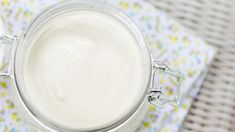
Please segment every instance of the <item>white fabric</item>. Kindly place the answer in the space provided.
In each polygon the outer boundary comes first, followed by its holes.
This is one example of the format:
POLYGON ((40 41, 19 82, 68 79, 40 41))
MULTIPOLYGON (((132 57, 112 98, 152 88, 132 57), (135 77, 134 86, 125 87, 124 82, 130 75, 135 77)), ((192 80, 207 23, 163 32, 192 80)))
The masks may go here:
POLYGON ((3 21, 0 15, 0 34, 4 33, 4 30, 3 21))
MULTIPOLYGON (((0 39, 0 62, 4 61, 3 60, 4 48, 2 48, 3 44, 2 46, 2 42, 0 39)), ((1 36, 4 32, 4 28, 3 21, 0 15, 0 34, 1 36)), ((2 63, 0 63, 0 69, 2 67, 2 63)))

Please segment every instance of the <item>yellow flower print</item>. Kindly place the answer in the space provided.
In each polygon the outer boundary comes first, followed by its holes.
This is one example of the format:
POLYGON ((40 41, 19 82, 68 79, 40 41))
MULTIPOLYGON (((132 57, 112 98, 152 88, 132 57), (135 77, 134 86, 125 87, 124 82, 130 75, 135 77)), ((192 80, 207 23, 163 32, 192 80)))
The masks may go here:
POLYGON ((178 37, 176 36, 169 35, 171 36, 168 37, 171 43, 176 43, 178 41, 178 37))
POLYGON ((15 111, 13 114, 12 112, 11 119, 11 120, 15 121, 19 121, 18 115, 15 111))
POLYGON ((156 109, 156 107, 152 105, 150 105, 148 111, 155 111, 156 109))
POLYGON ((6 132, 9 132, 8 126, 4 126, 4 130, 2 131, 6 132))
POLYGON ((149 117, 152 121, 156 121, 156 115, 154 114, 150 114, 149 117))
POLYGON ((2 6, 6 5, 8 2, 8 0, 2 0, 1 5, 2 3, 2 6))
POLYGON ((187 74, 189 77, 193 77, 193 76, 195 73, 195 71, 193 71, 190 69, 187 70, 187 74))
POLYGON ((2 97, 5 97, 7 94, 7 92, 3 91, 1 94, 2 97))
POLYGON ((125 2, 120 2, 119 4, 121 8, 126 9, 130 8, 129 7, 129 3, 125 2))
POLYGON ((135 2, 133 6, 133 9, 138 10, 142 8, 141 4, 137 2, 135 2))
POLYGON ((6 63, 2 63, 2 66, 0 67, 0 71, 2 71, 9 65, 6 63))
POLYGON ((3 122, 4 121, 2 117, 0 117, 0 122, 3 122))
POLYGON ((173 91, 171 89, 167 89, 167 92, 166 90, 165 94, 171 96, 169 95, 173 95, 173 91))
POLYGON ((15 20, 17 20, 19 16, 23 11, 21 7, 20 7, 17 12, 15 16, 15 20))
POLYGON ((14 107, 14 103, 12 101, 8 100, 6 100, 7 105, 6 106, 7 109, 13 109, 14 107))
POLYGON ((0 80, 0 86, 3 88, 7 88, 7 83, 3 81, 2 83, 0 80))
POLYGON ((180 62, 178 59, 177 59, 173 60, 174 67, 175 66, 179 66, 180 62))
POLYGON ((148 122, 144 122, 143 124, 145 128, 150 128, 150 123, 148 122))
POLYGON ((188 105, 187 107, 187 104, 183 103, 185 104, 182 104, 182 108, 185 109, 187 109, 188 105))
POLYGON ((162 45, 160 41, 155 41, 157 42, 150 42, 152 48, 155 48, 161 50, 162 49, 162 45))
POLYGON ((164 128, 163 131, 164 132, 168 132, 168 128, 164 128))
POLYGON ((182 37, 182 44, 186 45, 191 43, 189 42, 191 42, 187 36, 183 36, 185 37, 182 37))
POLYGON ((160 84, 164 84, 166 81, 166 80, 161 78, 159 81, 160 84))
POLYGON ((176 113, 177 111, 178 113, 179 108, 175 108, 175 110, 174 108, 172 112, 176 113))

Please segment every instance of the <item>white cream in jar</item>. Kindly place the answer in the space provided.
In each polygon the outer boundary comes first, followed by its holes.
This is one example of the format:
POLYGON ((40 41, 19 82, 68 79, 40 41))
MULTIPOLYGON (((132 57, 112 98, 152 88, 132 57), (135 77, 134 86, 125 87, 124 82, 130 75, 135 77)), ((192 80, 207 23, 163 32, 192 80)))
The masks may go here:
POLYGON ((23 76, 25 84, 24 92, 31 105, 35 110, 50 121, 54 122, 60 126, 68 128, 81 130, 101 128, 112 124, 122 119, 130 113, 140 100, 148 84, 150 63, 147 67, 143 62, 143 56, 137 41, 132 33, 121 21, 110 15, 101 12, 84 10, 84 11, 71 12, 54 18, 41 27, 38 31, 34 33, 34 38, 29 41, 30 45, 26 53, 26 58, 24 62, 23 76))

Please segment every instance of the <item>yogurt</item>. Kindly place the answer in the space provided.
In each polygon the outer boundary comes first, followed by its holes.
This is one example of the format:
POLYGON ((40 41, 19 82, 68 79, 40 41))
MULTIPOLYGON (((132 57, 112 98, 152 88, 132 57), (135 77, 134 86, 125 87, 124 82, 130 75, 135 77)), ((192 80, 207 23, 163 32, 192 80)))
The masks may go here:
POLYGON ((44 25, 42 25, 38 31, 34 33, 34 38, 29 41, 30 44, 26 53, 26 58, 24 62, 23 76, 25 84, 24 90, 30 105, 35 115, 39 115, 54 123, 59 126, 67 128, 79 130, 96 129, 111 125, 122 119, 130 113, 138 104, 148 84, 148 79, 149 75, 143 62, 144 59, 137 40, 131 31, 127 28, 125 24, 113 16, 101 12, 85 10, 63 14, 52 19, 44 25))

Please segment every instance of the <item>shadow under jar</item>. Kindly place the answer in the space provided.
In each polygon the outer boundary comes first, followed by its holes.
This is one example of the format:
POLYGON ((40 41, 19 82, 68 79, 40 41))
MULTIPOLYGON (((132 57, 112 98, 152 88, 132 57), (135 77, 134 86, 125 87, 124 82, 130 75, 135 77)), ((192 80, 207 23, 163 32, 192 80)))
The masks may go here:
POLYGON ((52 6, 40 14, 30 25, 20 38, 6 34, 0 36, 0 40, 11 42, 12 46, 11 62, 8 71, 0 74, 2 76, 10 78, 12 86, 11 89, 14 100, 23 121, 28 131, 44 131, 52 132, 56 131, 71 132, 106 131, 116 131, 131 132, 137 129, 147 111, 149 103, 160 107, 166 104, 177 105, 177 96, 179 88, 178 86, 174 97, 169 97, 163 94, 163 88, 157 82, 156 76, 168 75, 174 77, 180 86, 180 73, 171 70, 165 63, 154 61, 147 43, 140 31, 131 19, 118 9, 104 2, 96 2, 90 1, 72 1, 60 3, 52 6))

